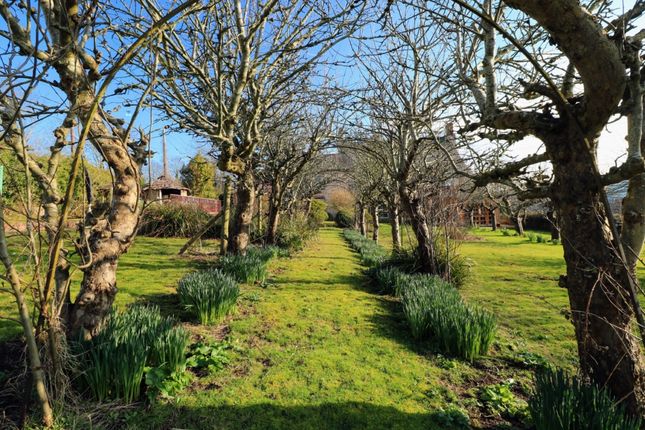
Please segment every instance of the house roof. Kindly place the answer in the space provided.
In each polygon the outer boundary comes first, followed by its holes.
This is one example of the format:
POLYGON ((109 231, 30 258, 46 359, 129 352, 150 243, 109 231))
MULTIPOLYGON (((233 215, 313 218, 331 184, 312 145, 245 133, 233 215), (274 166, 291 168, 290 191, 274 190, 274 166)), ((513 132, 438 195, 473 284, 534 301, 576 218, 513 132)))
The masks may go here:
POLYGON ((178 181, 172 178, 162 175, 155 180, 149 185, 144 186, 143 190, 149 190, 147 189, 158 190, 170 189, 175 190, 185 190, 190 191, 190 189, 184 186, 178 181))

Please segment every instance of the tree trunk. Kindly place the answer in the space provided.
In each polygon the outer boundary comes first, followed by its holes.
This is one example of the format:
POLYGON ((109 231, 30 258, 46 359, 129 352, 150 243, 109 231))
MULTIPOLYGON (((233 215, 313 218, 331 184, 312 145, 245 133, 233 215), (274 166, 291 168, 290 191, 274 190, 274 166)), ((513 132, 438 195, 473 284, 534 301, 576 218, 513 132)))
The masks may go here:
POLYGON ((640 174, 630 179, 627 194, 623 201, 622 211, 623 221, 621 237, 625 251, 627 262, 631 270, 635 270, 638 259, 643 248, 643 239, 645 236, 645 174, 640 174))
POLYGON ((512 221, 514 225, 514 228, 519 236, 524 236, 524 225, 523 216, 519 215, 512 217, 512 221))
POLYGON ((378 214, 379 210, 377 205, 373 205, 371 209, 372 209, 373 227, 372 238, 374 242, 378 243, 379 239, 379 226, 380 228, 378 214))
POLYGON ((6 270, 6 278, 11 286, 18 310, 21 324, 26 341, 29 367, 30 371, 29 377, 32 381, 37 394, 43 416, 43 424, 46 429, 53 425, 53 413, 46 388, 45 376, 41 360, 38 345, 34 333, 34 329, 29 311, 29 306, 22 290, 22 285, 12 261, 7 246, 7 242, 5 234, 4 207, 0 200, 0 258, 6 270))
POLYGON ((223 201, 223 209, 222 207, 223 214, 221 236, 220 251, 220 255, 225 255, 227 251, 229 239, 230 229, 231 200, 232 190, 231 180, 227 177, 225 183, 223 201))
POLYGON ((434 244, 432 237, 420 199, 403 187, 401 187, 400 192, 401 202, 404 208, 408 213, 413 230, 418 243, 418 253, 422 272, 428 273, 437 274, 434 244))
MULTIPOLYGON (((94 100, 94 92, 89 88, 77 94, 70 88, 70 100, 76 100, 80 117, 83 123, 90 122, 90 140, 98 148, 113 173, 113 197, 107 216, 97 220, 90 212, 86 217, 86 240, 89 247, 83 251, 85 264, 83 271, 83 278, 80 291, 70 313, 72 333, 82 333, 85 338, 93 336, 100 328, 101 324, 110 311, 117 291, 116 280, 116 273, 119 257, 128 250, 135 236, 141 209, 139 204, 140 188, 139 166, 129 153, 127 144, 108 129, 98 115, 91 119, 87 117, 90 107, 94 100)), ((80 78, 74 82, 80 82, 80 78)))
POLYGON ((495 209, 493 208, 494 209, 489 209, 490 219, 492 232, 497 230, 497 221, 495 209))
POLYGON ((264 212, 263 203, 263 196, 262 194, 258 194, 257 199, 258 197, 258 204, 257 223, 257 227, 258 235, 261 235, 263 231, 264 226, 263 225, 263 210, 264 212))
POLYGON ((250 229, 253 216, 255 189, 253 173, 249 167, 237 183, 237 204, 233 227, 233 234, 229 242, 229 251, 233 253, 245 254, 250 241, 250 229))
POLYGON ((361 203, 360 205, 359 203, 359 211, 358 218, 359 228, 361 235, 367 237, 366 215, 366 210, 365 206, 361 203))
POLYGON ((277 236, 278 230, 280 213, 278 204, 274 202, 272 196, 269 211, 267 230, 267 244, 275 244, 277 240, 277 236))
POLYGON ((282 189, 278 183, 274 182, 269 200, 269 209, 267 227, 267 244, 275 244, 277 240, 277 236, 279 223, 280 213, 283 197, 283 193, 282 189))
POLYGON ((389 208, 389 214, 391 226, 391 230, 393 249, 395 251, 401 251, 401 239, 400 226, 399 209, 396 204, 391 204, 389 208))
POLYGON ((554 211, 550 211, 547 213, 547 217, 550 222, 550 227, 551 239, 552 241, 561 239, 560 238, 560 229, 559 227, 557 218, 554 211))
POLYGON ((631 413, 642 414, 645 401, 645 369, 639 352, 638 338, 631 333, 633 328, 633 311, 629 297, 628 284, 630 274, 616 252, 608 225, 607 214, 601 199, 600 190, 588 184, 594 176, 593 158, 581 137, 573 132, 562 132, 560 137, 544 141, 552 157, 555 176, 552 199, 560 222, 567 273, 561 280, 561 285, 567 287, 576 335, 582 373, 601 386, 606 386, 616 398, 624 403, 631 413))

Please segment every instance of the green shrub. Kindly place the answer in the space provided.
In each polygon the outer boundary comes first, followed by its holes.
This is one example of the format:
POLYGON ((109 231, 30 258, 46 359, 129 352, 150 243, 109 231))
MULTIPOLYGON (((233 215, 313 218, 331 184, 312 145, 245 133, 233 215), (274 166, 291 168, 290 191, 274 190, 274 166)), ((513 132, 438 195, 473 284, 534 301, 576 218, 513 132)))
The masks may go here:
MULTIPOLYGON (((212 216, 199 207, 195 205, 171 203, 163 204, 150 204, 144 210, 141 217, 138 233, 145 236, 156 237, 191 237, 198 233, 205 224, 211 219, 212 216)), ((221 225, 215 225, 202 236, 205 238, 211 238, 218 237, 221 230, 221 225)))
POLYGON ((140 397, 143 377, 146 367, 162 367, 169 372, 182 372, 185 368, 185 351, 189 336, 181 327, 174 327, 173 322, 170 318, 162 317, 157 307, 133 306, 122 312, 114 312, 109 318, 103 330, 90 341, 81 341, 79 345, 84 368, 83 379, 95 398, 99 401, 110 399, 120 399, 128 403, 135 401, 140 397))
POLYGON ((471 361, 486 353, 493 340, 496 326, 495 320, 492 314, 478 307, 464 303, 456 289, 436 276, 416 276, 409 279, 408 284, 400 286, 404 314, 414 338, 421 339, 433 338, 443 353, 471 361))
POLYGON ((510 229, 505 228, 501 229, 502 236, 513 236, 514 231, 513 233, 510 229))
POLYGON ((277 245, 292 252, 297 252, 305 248, 307 242, 315 237, 320 225, 314 222, 311 218, 307 218, 304 214, 297 214, 291 218, 284 218, 280 223, 277 234, 277 245))
POLYGON ((637 430, 641 428, 642 421, 635 417, 629 417, 622 407, 617 404, 608 391, 597 386, 583 383, 578 377, 568 375, 565 371, 559 369, 545 368, 536 372, 535 390, 529 400, 529 410, 535 426, 536 430, 568 430, 572 429, 599 430, 637 430))
POLYGON ((322 200, 316 199, 311 200, 311 206, 309 214, 309 219, 314 226, 319 227, 323 225, 328 218, 327 210, 327 204, 322 200))
POLYGON ((354 222, 354 217, 350 214, 346 212, 342 211, 338 211, 334 219, 335 222, 338 228, 350 228, 353 226, 354 222))
POLYGON ((230 276, 217 269, 190 273, 182 278, 179 282, 177 292, 181 303, 193 316, 197 317, 201 324, 211 325, 219 321, 231 312, 234 308, 239 296, 239 287, 234 279, 230 276))
POLYGON ((528 241, 532 243, 537 242, 537 238, 538 236, 536 233, 532 232, 527 232, 526 231, 525 236, 528 240, 528 241))
POLYGON ((547 243, 548 241, 548 240, 545 236, 541 235, 537 234, 539 235, 536 235, 536 242, 539 243, 547 243))

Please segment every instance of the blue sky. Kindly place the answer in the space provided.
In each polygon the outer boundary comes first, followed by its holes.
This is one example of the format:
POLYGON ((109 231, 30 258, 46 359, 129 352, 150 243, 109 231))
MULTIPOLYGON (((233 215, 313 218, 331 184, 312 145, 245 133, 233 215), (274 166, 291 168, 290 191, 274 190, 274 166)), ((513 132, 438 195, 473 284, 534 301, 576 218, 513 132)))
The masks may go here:
MULTIPOLYGON (((209 143, 198 139, 186 133, 170 132, 167 135, 168 152, 171 170, 176 170, 197 152, 207 153, 210 148, 209 143)), ((620 121, 609 126, 601 138, 601 146, 599 154, 601 168, 605 170, 615 164, 616 160, 624 152, 626 128, 625 121, 620 121)), ((355 86, 360 83, 361 77, 356 68, 351 66, 351 58, 352 50, 349 42, 345 41, 333 48, 328 54, 328 58, 339 59, 348 64, 328 66, 323 70, 335 77, 338 85, 345 86, 355 86)), ((59 125, 61 120, 60 116, 52 116, 30 127, 28 133, 31 145, 35 148, 42 150, 51 145, 54 128, 59 125)), ((165 124, 160 112, 153 112, 152 122, 153 126, 152 141, 151 146, 155 154, 153 164, 153 175, 160 174, 162 145, 161 130, 165 124)), ((121 106, 123 98, 111 96, 106 102, 105 109, 110 110, 115 110, 115 115, 129 122, 135 108, 121 106)), ((46 101, 61 101, 60 96, 47 87, 39 87, 34 94, 34 98, 46 101)), ((516 146, 514 153, 519 156, 526 153, 533 153, 539 144, 535 139, 527 139, 516 146)), ((136 126, 148 129, 150 125, 150 113, 149 109, 144 109, 135 122, 136 126)), ((99 159, 92 149, 88 149, 88 157, 93 160, 99 159)), ((0 49, 7 48, 7 42, 0 39, 0 49)), ((633 1, 628 1, 622 6, 626 9, 633 5, 633 1)), ((109 94, 117 87, 119 83, 114 83, 109 94)), ((0 21, 0 29, 5 29, 4 21, 0 21)))

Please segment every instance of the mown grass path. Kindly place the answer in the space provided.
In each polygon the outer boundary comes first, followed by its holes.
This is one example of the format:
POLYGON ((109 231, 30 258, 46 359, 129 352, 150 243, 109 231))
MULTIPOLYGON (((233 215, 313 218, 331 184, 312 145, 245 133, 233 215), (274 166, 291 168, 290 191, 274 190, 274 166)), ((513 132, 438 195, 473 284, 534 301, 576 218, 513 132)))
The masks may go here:
POLYGON ((421 429, 446 428, 437 424, 442 418, 437 416, 452 396, 441 381, 451 378, 414 348, 400 319, 393 317, 396 307, 385 298, 369 293, 365 287, 357 257, 344 243, 340 228, 326 227, 321 230, 319 240, 311 243, 305 251, 293 258, 273 261, 271 269, 272 274, 265 286, 249 286, 244 289, 245 298, 239 312, 230 322, 230 337, 237 349, 228 368, 190 388, 178 400, 154 406, 151 411, 134 419, 140 428, 241 429, 421 429))

